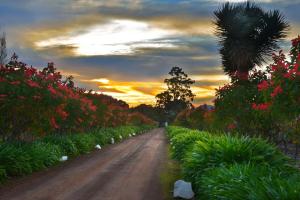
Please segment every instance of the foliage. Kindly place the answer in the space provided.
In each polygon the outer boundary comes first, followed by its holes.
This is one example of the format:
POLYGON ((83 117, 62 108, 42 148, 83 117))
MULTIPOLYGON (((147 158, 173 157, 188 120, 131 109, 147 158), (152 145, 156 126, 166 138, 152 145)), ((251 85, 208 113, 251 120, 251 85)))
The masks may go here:
MULTIPOLYGON (((7 65, 0 65, 0 112, 2 117, 0 119, 0 137, 4 140, 11 140, 15 139, 22 140, 33 140, 38 137, 42 137, 51 134, 89 131, 91 129, 97 127, 112 127, 129 124, 138 122, 129 120, 136 114, 129 112, 129 106, 124 102, 103 94, 99 94, 93 91, 88 91, 74 86, 73 77, 64 78, 55 68, 53 63, 48 63, 48 66, 40 71, 23 63, 18 61, 18 57, 15 53, 7 65)), ((152 123, 147 117, 139 115, 139 125, 143 123, 152 123)))
POLYGON ((249 79, 241 82, 237 77, 233 78, 232 82, 216 90, 215 104, 215 108, 214 117, 215 117, 214 126, 220 129, 227 131, 235 131, 249 135, 255 135, 258 133, 264 133, 264 135, 269 135, 269 131, 271 127, 275 121, 271 116, 257 115, 255 111, 252 108, 253 103, 260 101, 262 97, 259 93, 257 86, 258 83, 262 81, 267 79, 267 73, 259 71, 254 71, 249 77, 249 79))
POLYGON ((278 10, 275 10, 266 12, 260 7, 248 1, 247 2, 238 4, 225 3, 222 8, 214 12, 215 18, 215 23, 217 27, 216 34, 219 38, 220 49, 220 53, 222 57, 223 68, 225 72, 230 75, 238 75, 242 78, 247 78, 249 71, 253 69, 256 65, 261 66, 265 61, 267 56, 270 56, 272 52, 278 48, 277 41, 287 36, 286 35, 286 31, 289 26, 288 24, 278 10))
POLYGON ((209 137, 209 134, 205 132, 201 132, 194 130, 196 131, 189 131, 183 134, 178 134, 173 137, 171 141, 173 149, 172 154, 173 158, 174 158, 180 161, 181 160, 186 157, 186 152, 188 152, 193 148, 195 140, 196 141, 203 140, 205 143, 209 137))
POLYGON ((252 104, 252 108, 256 111, 257 115, 266 115, 268 114, 274 116, 274 118, 278 119, 277 123, 278 131, 287 133, 287 134, 294 143, 300 143, 300 137, 298 133, 300 129, 299 122, 300 108, 299 104, 300 94, 300 73, 299 69, 300 61, 300 36, 292 41, 292 47, 290 52, 291 58, 289 62, 281 50, 278 55, 273 55, 274 63, 268 67, 269 78, 266 80, 260 82, 257 86, 259 92, 263 97, 260 102, 252 104))
POLYGON ((223 199, 229 200, 252 199, 264 199, 268 200, 279 199, 298 199, 300 195, 300 173, 297 171, 293 172, 293 171, 288 172, 276 169, 270 168, 264 165, 242 164, 235 164, 228 167, 222 166, 209 171, 204 174, 199 184, 201 186, 200 190, 202 199, 223 199))
POLYGON ((166 114, 168 122, 169 121, 173 121, 177 114, 181 111, 192 106, 191 102, 192 102, 195 96, 190 89, 191 85, 195 83, 192 79, 188 78, 188 76, 181 68, 177 67, 173 67, 169 73, 169 75, 172 77, 164 80, 164 83, 166 83, 168 88, 167 90, 157 95, 156 96, 157 101, 156 106, 164 110, 166 114))
POLYGON ((252 138, 244 136, 239 136, 219 134, 212 134, 184 128, 180 127, 167 127, 167 134, 170 139, 172 154, 181 162, 184 176, 187 180, 191 181, 199 199, 294 199, 299 196, 299 188, 300 174, 299 169, 295 168, 289 158, 284 155, 274 146, 259 138, 252 138))
POLYGON ((129 134, 140 134, 152 128, 152 126, 124 126, 116 128, 108 128, 96 129, 93 131, 87 133, 64 135, 53 135, 31 142, 7 142, 0 144, 0 182, 4 181, 7 177, 20 176, 32 173, 34 171, 38 171, 57 164, 62 156, 67 156, 72 157, 92 151, 95 147, 96 144, 105 145, 110 143, 112 138, 114 138, 116 142, 121 141, 120 136, 125 139, 129 137, 129 134))
POLYGON ((214 106, 210 106, 205 104, 196 108, 186 109, 180 112, 176 117, 173 124, 177 126, 182 126, 194 129, 203 130, 208 130, 212 128, 211 124, 212 124, 213 115, 214 111, 214 106))
POLYGON ((262 140, 257 138, 241 137, 237 137, 224 135, 205 138, 207 140, 200 140, 196 141, 191 153, 188 154, 184 163, 184 173, 193 180, 197 179, 201 177, 202 173, 210 169, 215 168, 221 166, 228 166, 234 163, 251 163, 261 165, 268 165, 274 167, 283 167, 287 163, 288 159, 275 147, 262 140))
POLYGON ((143 104, 141 104, 137 106, 130 109, 132 112, 136 112, 140 113, 157 122, 162 121, 162 118, 160 109, 157 107, 156 107, 149 105, 143 104))
POLYGON ((0 166, 0 183, 2 183, 7 177, 6 171, 3 166, 0 166))

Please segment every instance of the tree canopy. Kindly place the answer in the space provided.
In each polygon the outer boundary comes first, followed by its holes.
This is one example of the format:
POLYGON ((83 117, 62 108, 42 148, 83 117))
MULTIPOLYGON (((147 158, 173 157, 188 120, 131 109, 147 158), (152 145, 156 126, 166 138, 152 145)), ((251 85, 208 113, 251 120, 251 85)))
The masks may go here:
POLYGON ((195 95, 191 90, 190 86, 196 82, 188 77, 188 76, 181 68, 177 67, 173 67, 169 73, 171 77, 164 80, 164 83, 166 83, 168 88, 167 90, 157 95, 156 96, 157 101, 156 106, 159 108, 163 109, 167 114, 169 119, 173 119, 178 113, 179 112, 186 108, 192 107, 192 102, 194 99, 195 95))
POLYGON ((220 52, 222 59, 223 68, 226 73, 230 75, 236 75, 236 73, 244 74, 248 75, 248 72, 256 66, 261 66, 271 54, 273 52, 278 49, 277 42, 286 36, 288 24, 278 10, 266 11, 254 4, 249 2, 243 3, 226 3, 218 10, 214 12, 216 29, 216 34, 219 38, 220 52))

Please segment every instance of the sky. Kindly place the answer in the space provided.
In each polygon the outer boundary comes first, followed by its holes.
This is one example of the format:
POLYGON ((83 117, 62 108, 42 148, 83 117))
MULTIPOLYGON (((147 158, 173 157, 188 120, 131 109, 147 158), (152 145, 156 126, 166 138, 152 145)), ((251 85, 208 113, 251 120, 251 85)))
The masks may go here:
MULTIPOLYGON (((168 77, 168 73, 172 67, 177 66, 182 68, 195 82, 191 90, 197 95, 193 104, 197 105, 205 103, 211 104, 214 97, 215 89, 229 81, 222 71, 217 39, 214 34, 213 12, 227 1, 220 0, 105 0, 0 0, 0 32, 5 31, 9 56, 15 51, 21 60, 29 65, 41 68, 49 62, 54 62, 57 69, 65 75, 70 75, 74 76, 76 84, 87 89, 92 89, 125 101, 132 107, 141 103, 155 104, 155 95, 167 89, 162 80, 168 77)), ((255 0, 257 4, 266 9, 279 9, 291 26, 288 37, 279 44, 283 49, 287 50, 290 44, 290 40, 300 34, 300 0, 255 0)), ((232 0, 228 2, 238 2, 238 0, 232 0)))

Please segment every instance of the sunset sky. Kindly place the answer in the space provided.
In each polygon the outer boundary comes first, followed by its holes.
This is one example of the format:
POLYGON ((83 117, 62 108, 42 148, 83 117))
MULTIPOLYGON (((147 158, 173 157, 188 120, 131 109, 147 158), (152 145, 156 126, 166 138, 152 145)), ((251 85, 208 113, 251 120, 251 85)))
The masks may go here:
MULTIPOLYGON (((217 38, 213 35, 214 27, 212 23, 213 17, 213 11, 226 1, 218 0, 118 0, 0 0, 0 30, 6 32, 8 50, 9 56, 15 51, 23 62, 37 67, 46 66, 47 62, 54 62, 59 71, 67 75, 73 75, 77 85, 89 89, 93 89, 126 101, 132 106, 142 103, 153 104, 155 100, 155 95, 166 89, 162 81, 173 66, 180 66, 196 82, 192 89, 196 95, 195 104, 210 103, 213 98, 215 89, 230 80, 222 73, 220 58, 218 53, 217 38)), ((255 2, 267 9, 278 9, 285 15, 286 19, 291 25, 288 38, 279 45, 286 50, 290 44, 289 40, 300 34, 300 0, 256 0, 255 2)))

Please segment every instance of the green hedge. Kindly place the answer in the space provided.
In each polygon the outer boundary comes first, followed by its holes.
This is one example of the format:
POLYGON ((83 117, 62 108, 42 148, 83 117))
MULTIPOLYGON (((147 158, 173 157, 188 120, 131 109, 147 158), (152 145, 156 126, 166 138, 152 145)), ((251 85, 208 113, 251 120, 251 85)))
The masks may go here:
POLYGON ((282 153, 273 145, 260 138, 252 138, 241 136, 220 135, 177 127, 168 127, 167 132, 172 148, 172 153, 173 157, 181 162, 185 179, 192 182, 195 191, 199 199, 230 199, 234 200, 247 199, 297 199, 296 196, 300 196, 300 171, 294 167, 292 161, 282 153))
POLYGON ((131 133, 140 134, 152 128, 152 126, 122 126, 124 127, 110 128, 103 128, 86 133, 65 135, 54 135, 45 137, 45 138, 28 143, 22 142, 14 142, 0 143, 0 182, 4 181, 9 177, 22 176, 57 164, 62 156, 67 156, 71 157, 90 152, 94 149, 96 144, 103 146, 111 143, 111 138, 114 138, 115 142, 121 141, 120 136, 122 136, 122 139, 128 138, 131 133))

